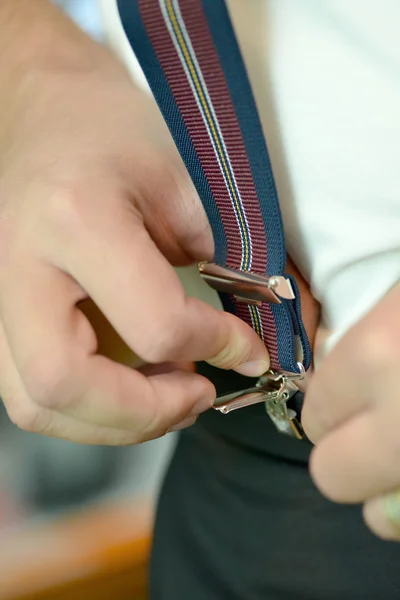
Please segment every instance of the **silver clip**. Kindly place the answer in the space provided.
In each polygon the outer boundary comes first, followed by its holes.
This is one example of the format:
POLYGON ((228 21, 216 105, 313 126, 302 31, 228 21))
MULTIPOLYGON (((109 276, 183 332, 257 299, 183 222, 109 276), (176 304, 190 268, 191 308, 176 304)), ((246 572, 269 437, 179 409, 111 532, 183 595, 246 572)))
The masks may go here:
POLYGON ((296 412, 292 409, 288 408, 286 403, 289 398, 289 393, 287 398, 283 397, 288 393, 284 392, 281 399, 266 399, 265 402, 266 411, 278 431, 285 434, 298 439, 302 439, 304 435, 303 429, 301 424, 297 417, 296 412))
POLYGON ((218 396, 213 408, 224 414, 227 414, 235 410, 263 402, 265 403, 266 410, 278 431, 299 439, 303 438, 303 431, 300 423, 296 417, 295 411, 287 407, 287 402, 299 389, 294 381, 304 379, 305 371, 303 365, 299 364, 300 373, 281 373, 270 371, 260 377, 255 385, 236 392, 231 393, 218 396))
POLYGON ((282 384, 275 385, 276 381, 271 377, 264 375, 257 382, 254 386, 239 391, 218 396, 215 404, 213 408, 224 414, 227 414, 235 410, 270 400, 278 400, 281 393, 282 384))
MULTIPOLYGON (((219 396, 213 408, 224 414, 245 407, 259 403, 264 402, 269 416, 279 431, 298 438, 302 438, 302 429, 294 410, 288 409, 286 403, 299 389, 294 382, 305 378, 305 368, 299 363, 299 373, 278 373, 271 371, 260 377, 255 385, 240 391, 219 396)), ((263 302, 281 304, 281 299, 293 300, 295 295, 289 278, 280 275, 274 276, 260 275, 245 271, 236 270, 218 265, 214 263, 203 262, 198 265, 200 275, 216 291, 227 293, 235 297, 238 301, 253 305, 261 306, 263 302)))
POLYGON ((200 275, 213 289, 233 295, 238 301, 260 306, 263 302, 281 304, 281 298, 293 300, 295 297, 290 279, 280 275, 272 276, 263 276, 249 272, 236 270, 221 266, 214 263, 203 262, 198 265, 200 275))

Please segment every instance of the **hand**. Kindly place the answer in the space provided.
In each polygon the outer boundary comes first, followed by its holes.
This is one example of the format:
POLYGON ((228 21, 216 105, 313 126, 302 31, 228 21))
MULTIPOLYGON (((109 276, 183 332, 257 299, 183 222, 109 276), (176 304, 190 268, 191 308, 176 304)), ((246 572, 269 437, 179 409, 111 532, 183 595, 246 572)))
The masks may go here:
POLYGON ((135 89, 123 68, 104 50, 81 34, 52 5, 40 0, 32 11, 31 0, 3 0, 0 12, 0 78, 8 83, 0 86, 0 115, 8 114, 7 121, 0 121, 0 393, 11 419, 23 429, 80 442, 102 444, 132 444, 164 434, 167 430, 193 423, 197 415, 212 406, 216 394, 211 382, 189 370, 178 369, 176 361, 208 360, 220 368, 235 368, 246 374, 257 376, 268 368, 268 354, 258 336, 240 320, 186 295, 171 264, 181 265, 213 257, 213 240, 205 213, 154 104, 135 89), (99 354, 94 329, 79 306, 89 296, 125 342, 143 361, 158 365, 155 370, 135 370, 99 354), (16 39, 14 51, 1 40, 7 39, 7 28, 22 21, 9 40, 16 39), (23 27, 28 12, 31 20, 23 27), (40 29, 38 38, 31 31, 40 29))
POLYGON ((307 392, 302 418, 306 433, 317 446, 312 453, 310 469, 313 479, 323 494, 336 502, 364 504, 364 517, 371 530, 384 538, 400 540, 400 496, 392 493, 400 489, 400 437, 399 433, 400 413, 400 380, 399 376, 400 354, 400 284, 397 284, 369 314, 343 337, 312 378, 307 392))

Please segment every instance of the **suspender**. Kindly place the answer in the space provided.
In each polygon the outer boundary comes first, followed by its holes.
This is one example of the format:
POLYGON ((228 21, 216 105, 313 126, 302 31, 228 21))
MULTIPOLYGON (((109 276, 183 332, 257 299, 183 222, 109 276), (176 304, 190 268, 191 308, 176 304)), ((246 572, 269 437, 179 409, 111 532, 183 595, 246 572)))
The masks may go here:
POLYGON ((287 258, 279 203, 268 153, 251 88, 224 0, 117 0, 120 17, 128 39, 142 67, 152 91, 204 206, 213 231, 215 246, 214 262, 199 264, 200 272, 207 282, 219 292, 225 310, 233 313, 250 325, 264 341, 270 354, 272 371, 261 378, 256 387, 220 400, 216 408, 224 412, 264 400, 270 415, 278 426, 293 421, 285 403, 297 388, 292 382, 304 376, 311 363, 311 350, 301 318, 299 291, 294 278, 284 272, 287 258))

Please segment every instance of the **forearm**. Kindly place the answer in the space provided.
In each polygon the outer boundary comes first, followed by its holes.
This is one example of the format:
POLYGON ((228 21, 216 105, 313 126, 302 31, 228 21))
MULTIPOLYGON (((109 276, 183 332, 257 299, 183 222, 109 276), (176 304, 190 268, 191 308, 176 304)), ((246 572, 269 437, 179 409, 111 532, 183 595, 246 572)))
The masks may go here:
POLYGON ((16 129, 23 129, 23 116, 29 111, 39 110, 44 114, 48 109, 47 103, 54 101, 58 94, 62 96, 71 93, 78 93, 79 81, 88 79, 96 72, 100 72, 103 79, 108 77, 112 80, 118 72, 118 64, 109 52, 90 38, 73 23, 65 14, 48 0, 0 0, 0 159, 3 152, 14 145, 16 129), (45 94, 50 86, 51 94, 45 94))

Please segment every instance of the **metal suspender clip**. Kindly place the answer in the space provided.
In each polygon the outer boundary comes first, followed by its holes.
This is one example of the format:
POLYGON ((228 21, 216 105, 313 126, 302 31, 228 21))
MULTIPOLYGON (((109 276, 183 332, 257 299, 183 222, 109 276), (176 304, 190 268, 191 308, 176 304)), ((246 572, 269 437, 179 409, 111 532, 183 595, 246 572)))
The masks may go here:
POLYGON ((227 394, 222 395, 217 398, 214 408, 225 415, 232 411, 258 403, 264 402, 267 413, 273 422, 279 432, 301 439, 303 435, 302 427, 298 419, 295 411, 287 406, 287 402, 300 390, 295 382, 305 379, 305 371, 303 366, 299 364, 301 371, 299 374, 278 373, 273 371, 268 372, 259 378, 255 385, 246 389, 227 394))
POLYGON ((295 297, 290 280, 282 276, 263 276, 244 271, 240 271, 220 266, 214 263, 202 262, 198 265, 200 274, 205 281, 214 289, 220 292, 224 292, 230 294, 240 301, 250 304, 259 305, 263 302, 267 302, 277 304, 281 304, 281 298, 293 300, 295 297))
MULTIPOLYGON (((270 371, 259 378, 255 385, 245 389, 217 397, 214 409, 226 414, 237 409, 264 402, 268 414, 279 432, 301 439, 303 435, 303 430, 295 411, 287 406, 288 401, 300 388, 294 383, 305 379, 306 373, 302 364, 298 363, 300 373, 290 373, 270 371)), ((280 298, 291 299, 295 297, 290 280, 282 276, 274 276, 270 277, 257 275, 252 273, 234 270, 211 263, 204 262, 199 264, 199 272, 203 279, 215 290, 233 295, 237 300, 248 304, 259 305, 263 302, 281 304, 280 298)))

